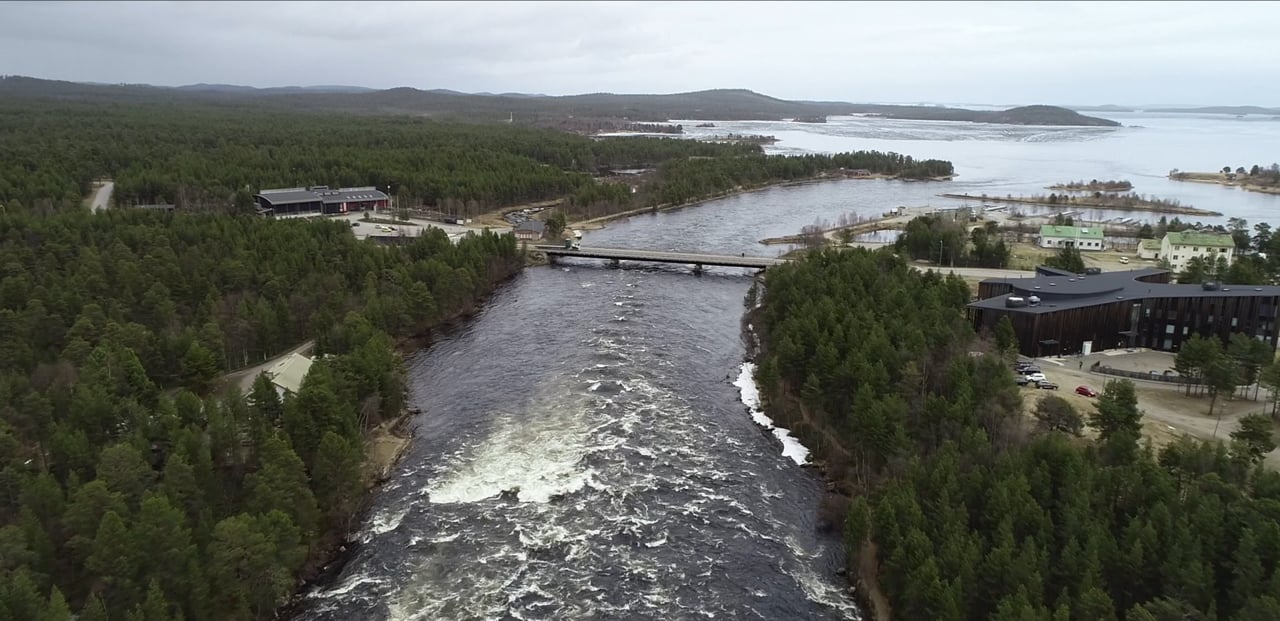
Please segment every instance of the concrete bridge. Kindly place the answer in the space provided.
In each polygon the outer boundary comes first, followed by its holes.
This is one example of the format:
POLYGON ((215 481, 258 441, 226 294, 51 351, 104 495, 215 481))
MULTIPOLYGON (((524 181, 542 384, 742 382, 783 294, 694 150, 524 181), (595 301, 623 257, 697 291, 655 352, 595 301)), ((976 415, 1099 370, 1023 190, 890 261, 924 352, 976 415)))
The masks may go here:
POLYGON ((575 249, 552 245, 538 245, 533 247, 546 254, 553 260, 557 257, 571 257, 605 259, 617 262, 623 260, 684 264, 693 265, 695 273, 700 273, 705 266, 718 266, 762 269, 786 263, 789 259, 739 255, 738 256, 612 248, 598 247, 582 247, 575 249))

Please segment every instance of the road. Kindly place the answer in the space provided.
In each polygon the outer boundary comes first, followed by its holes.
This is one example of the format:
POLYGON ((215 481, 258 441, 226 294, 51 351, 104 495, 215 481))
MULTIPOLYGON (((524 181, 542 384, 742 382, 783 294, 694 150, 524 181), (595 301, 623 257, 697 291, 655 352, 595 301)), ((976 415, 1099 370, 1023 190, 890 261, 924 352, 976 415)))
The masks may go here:
POLYGON ((259 364, 225 374, 218 382, 220 387, 237 386, 241 395, 249 393, 257 376, 262 372, 270 368, 278 362, 294 353, 308 354, 314 346, 314 340, 309 340, 292 349, 259 364))
POLYGON ((110 198, 114 188, 114 182, 109 180, 97 187, 96 191, 91 199, 90 205, 92 212, 97 213, 98 211, 108 209, 110 198))

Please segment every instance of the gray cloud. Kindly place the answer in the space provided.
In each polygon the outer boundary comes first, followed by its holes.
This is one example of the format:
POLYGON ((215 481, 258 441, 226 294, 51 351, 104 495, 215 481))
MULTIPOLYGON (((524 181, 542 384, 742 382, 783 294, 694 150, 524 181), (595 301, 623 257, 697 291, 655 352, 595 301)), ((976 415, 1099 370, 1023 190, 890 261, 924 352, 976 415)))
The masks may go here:
POLYGON ((1271 31, 1280 20, 1280 4, 1272 3, 666 3, 644 2, 487 3, 173 2, 50 3, 0 2, 0 73, 83 81, 177 84, 219 82, 264 86, 326 84, 565 94, 588 92, 664 92, 731 87, 749 88, 779 97, 863 101, 955 101, 1008 103, 1206 103, 1280 105, 1276 65, 1280 44, 1271 31))

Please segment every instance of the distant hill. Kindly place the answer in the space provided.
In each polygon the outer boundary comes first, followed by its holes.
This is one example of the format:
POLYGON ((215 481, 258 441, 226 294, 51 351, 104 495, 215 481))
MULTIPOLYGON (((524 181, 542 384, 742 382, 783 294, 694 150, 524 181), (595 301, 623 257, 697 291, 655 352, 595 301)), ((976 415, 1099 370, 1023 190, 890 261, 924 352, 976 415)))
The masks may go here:
POLYGON ((1070 109, 1079 112, 1133 112, 1135 108, 1127 106, 1122 106, 1111 104, 1103 105, 1081 106, 1064 106, 1070 109))
POLYGON ((201 102, 220 105, 246 105, 271 109, 337 111, 361 114, 392 114, 485 121, 514 119, 523 123, 568 118, 613 118, 636 122, 663 122, 673 119, 724 120, 778 120, 790 118, 823 118, 830 115, 875 114, 891 118, 1024 124, 1114 126, 1116 122, 1080 115, 1067 109, 1050 106, 1029 106, 1000 111, 979 111, 939 106, 881 105, 823 101, 789 101, 743 89, 720 89, 671 94, 630 94, 596 93, 566 96, 518 94, 469 94, 445 89, 423 90, 405 87, 382 90, 345 86, 259 88, 220 84, 195 84, 174 88, 143 85, 99 85, 11 76, 0 79, 0 97, 123 102, 201 102))
POLYGON ((1256 106, 1207 106, 1205 107, 1183 108, 1172 107, 1154 108, 1147 108, 1146 112, 1169 113, 1190 113, 1213 114, 1242 115, 1275 115, 1280 116, 1280 108, 1268 108, 1256 106))
POLYGON ((1120 126, 1117 121, 1082 115, 1066 108, 1044 105, 1021 106, 1002 111, 980 111, 958 108, 937 107, 868 105, 855 107, 859 113, 901 119, 954 121, 1024 125, 1079 126, 1120 126))
POLYGON ((305 92, 316 93, 361 93, 372 92, 377 90, 365 87, 338 85, 296 86, 261 88, 247 86, 223 84, 207 84, 201 83, 176 87, 174 88, 179 91, 202 92, 233 93, 252 95, 268 95, 305 92))

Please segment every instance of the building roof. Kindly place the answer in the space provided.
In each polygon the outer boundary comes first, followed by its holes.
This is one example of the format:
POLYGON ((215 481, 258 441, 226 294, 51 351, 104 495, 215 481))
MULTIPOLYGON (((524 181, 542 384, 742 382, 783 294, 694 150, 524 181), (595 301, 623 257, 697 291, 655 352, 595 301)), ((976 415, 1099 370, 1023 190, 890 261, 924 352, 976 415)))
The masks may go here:
POLYGON ((1040 231, 1040 237, 1052 237, 1061 238, 1103 240, 1103 234, 1102 229, 1095 227, 1086 227, 1042 225, 1040 231))
POLYGON ((1170 245, 1220 247, 1235 248, 1235 242, 1231 235, 1219 233, 1209 233, 1190 231, 1165 233, 1170 245))
POLYGON ((330 204, 357 201, 387 200, 389 196, 373 187, 363 187, 330 189, 326 186, 316 186, 309 188, 262 189, 256 196, 273 205, 282 205, 321 202, 330 204))
POLYGON ((531 232, 541 234, 545 231, 545 222, 538 220, 527 220, 517 225, 514 230, 518 232, 531 232))
POLYGON ((337 203, 361 201, 388 200, 388 195, 371 187, 365 187, 363 188, 344 188, 337 190, 320 191, 323 202, 328 203, 337 203))
POLYGON ((1151 250, 1156 250, 1158 251, 1161 247, 1161 240, 1147 239, 1140 239, 1139 242, 1139 247, 1144 249, 1151 250))
POLYGON ((1007 278, 986 279, 983 283, 1003 283, 1011 286, 1013 293, 996 296, 971 303, 970 307, 986 309, 1007 309, 1014 312, 1037 314, 1112 303, 1125 300, 1134 301, 1155 298, 1234 297, 1265 297, 1280 296, 1280 286, 1223 285, 1213 290, 1207 290, 1200 284, 1176 284, 1145 282, 1138 279, 1163 274, 1169 270, 1154 268, 1141 268, 1132 270, 1106 272, 1094 275, 1052 276, 1040 273, 1030 278, 1007 278), (1011 296, 1041 298, 1038 306, 1005 307, 1005 299, 1011 296))
POLYGON ((273 365, 268 372, 273 384, 293 393, 297 393, 306 375, 313 363, 312 359, 293 352, 287 357, 273 365))

